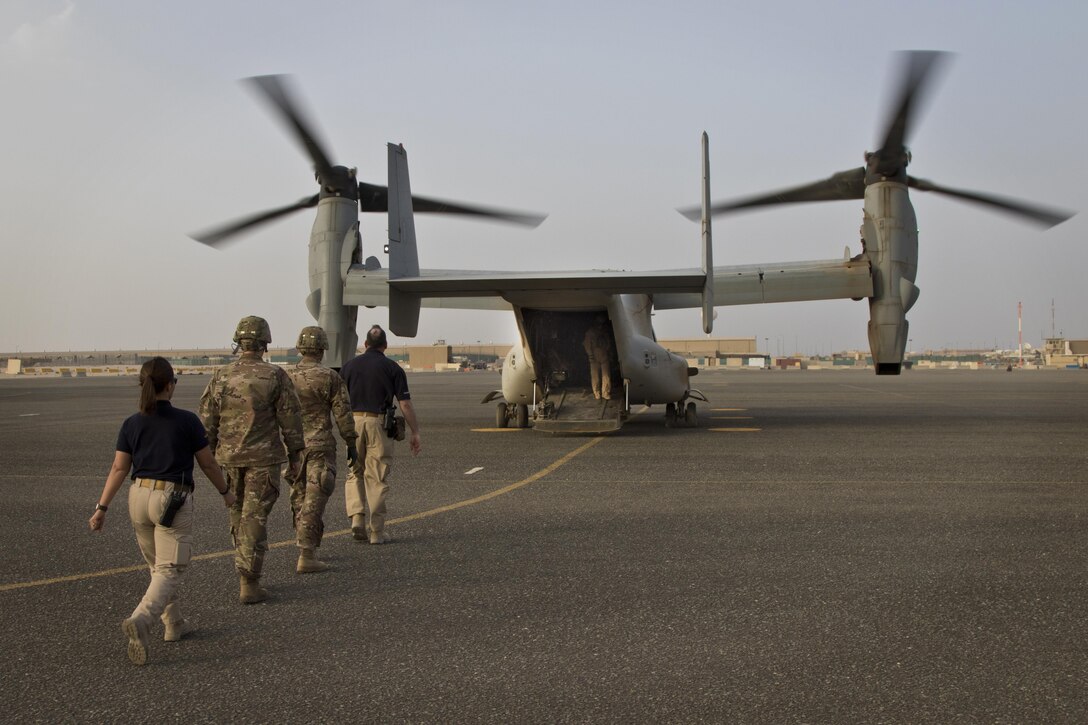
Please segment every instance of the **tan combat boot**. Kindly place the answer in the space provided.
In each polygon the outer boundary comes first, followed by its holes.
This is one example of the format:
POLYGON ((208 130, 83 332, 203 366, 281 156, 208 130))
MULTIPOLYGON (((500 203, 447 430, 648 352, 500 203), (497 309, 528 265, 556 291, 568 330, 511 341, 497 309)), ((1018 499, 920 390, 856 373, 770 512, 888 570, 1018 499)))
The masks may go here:
POLYGON ((180 609, 177 604, 171 603, 166 607, 162 616, 162 620, 164 624, 164 641, 169 642, 177 642, 185 635, 191 632, 192 628, 188 621, 182 617, 180 609))
POLYGON ((140 665, 146 664, 148 653, 149 627, 146 621, 137 617, 130 617, 123 621, 121 626, 123 633, 128 637, 127 650, 128 657, 133 664, 140 665))
POLYGON ((316 558, 314 550, 307 548, 300 548, 296 571, 299 574, 318 573, 326 571, 330 569, 330 565, 316 558))
POLYGON ((352 518, 351 528, 354 540, 359 541, 366 541, 368 538, 368 532, 365 523, 365 514, 354 514, 352 518))
POLYGON ((164 637, 164 642, 175 642, 179 641, 186 635, 193 631, 192 625, 187 620, 183 619, 175 622, 165 622, 164 637))
POLYGON ((251 604, 263 601, 268 598, 268 592, 264 588, 260 587, 258 579, 250 579, 244 575, 240 575, 240 592, 239 599, 242 604, 251 604))

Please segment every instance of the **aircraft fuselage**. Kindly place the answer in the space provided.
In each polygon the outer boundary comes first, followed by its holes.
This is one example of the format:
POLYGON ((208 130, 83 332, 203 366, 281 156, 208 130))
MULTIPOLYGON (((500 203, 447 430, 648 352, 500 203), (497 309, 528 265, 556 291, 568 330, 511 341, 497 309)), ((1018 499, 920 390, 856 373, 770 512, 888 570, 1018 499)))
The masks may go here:
POLYGON ((602 295, 595 303, 572 309, 567 298, 562 309, 521 306, 513 302, 520 338, 507 355, 502 371, 502 391, 507 403, 531 405, 542 401, 549 390, 557 386, 567 388, 589 388, 588 358, 582 344, 586 331, 599 318, 604 318, 613 340, 612 380, 613 398, 622 399, 624 405, 680 403, 689 394, 689 372, 686 360, 670 352, 656 342, 651 323, 652 298, 646 294, 602 295))

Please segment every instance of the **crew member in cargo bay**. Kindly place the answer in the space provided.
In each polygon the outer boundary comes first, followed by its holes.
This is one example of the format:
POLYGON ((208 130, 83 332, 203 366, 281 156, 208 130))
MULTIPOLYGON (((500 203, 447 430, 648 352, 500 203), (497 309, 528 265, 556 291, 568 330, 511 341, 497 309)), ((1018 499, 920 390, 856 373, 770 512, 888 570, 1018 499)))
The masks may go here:
POLYGON ((592 389, 595 399, 611 399, 611 379, 612 339, 603 315, 598 315, 593 323, 586 331, 583 342, 583 346, 588 357, 592 389))
POLYGON ((301 454, 305 446, 299 402, 292 381, 285 370, 262 360, 272 339, 266 320, 250 315, 239 322, 233 339, 240 358, 215 371, 200 401, 199 412, 207 431, 209 443, 237 500, 231 508, 231 534, 236 548, 235 563, 240 579, 240 602, 247 605, 265 600, 269 594, 259 584, 267 549, 267 518, 279 494, 281 465, 288 460, 292 477, 297 477, 301 454))
POLYGON ((406 376, 400 365, 386 357, 387 337, 383 329, 375 324, 366 334, 364 353, 345 363, 340 372, 347 385, 358 438, 359 457, 363 460, 361 476, 357 474, 358 466, 349 471, 345 485, 346 514, 350 517, 353 535, 356 540, 368 540, 370 544, 385 544, 388 540, 384 531, 388 485, 386 481, 392 462, 394 445, 383 424, 384 416, 396 400, 411 431, 409 446, 412 454, 418 454, 421 449, 420 430, 412 404, 406 376), (369 525, 365 519, 366 508, 370 513, 369 525))

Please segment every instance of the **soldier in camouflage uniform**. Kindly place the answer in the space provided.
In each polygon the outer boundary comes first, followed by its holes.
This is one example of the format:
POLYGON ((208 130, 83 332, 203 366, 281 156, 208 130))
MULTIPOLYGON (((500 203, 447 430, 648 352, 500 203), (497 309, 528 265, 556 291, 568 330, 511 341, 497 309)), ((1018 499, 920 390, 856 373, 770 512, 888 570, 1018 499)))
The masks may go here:
POLYGON ((259 584, 265 554, 268 548, 266 527, 268 515, 279 495, 280 467, 289 460, 292 474, 297 475, 304 438, 299 401, 289 376, 284 370, 261 359, 271 339, 268 323, 260 317, 250 316, 239 321, 234 337, 239 359, 216 370, 201 398, 199 412, 207 431, 210 446, 237 500, 231 508, 231 533, 236 549, 235 564, 240 576, 240 600, 244 605, 263 601, 269 595, 259 584))
POLYGON ((349 465, 357 467, 356 431, 345 383, 335 371, 320 364, 328 344, 326 333, 319 326, 308 326, 301 331, 296 346, 303 359, 288 373, 298 394, 301 406, 306 446, 301 458, 301 470, 296 478, 289 478, 291 489, 291 503, 296 530, 299 555, 296 571, 300 574, 322 572, 330 566, 316 558, 315 549, 320 546, 323 530, 323 514, 328 500, 334 489, 336 474, 336 445, 330 413, 335 415, 336 425, 346 445, 349 465))

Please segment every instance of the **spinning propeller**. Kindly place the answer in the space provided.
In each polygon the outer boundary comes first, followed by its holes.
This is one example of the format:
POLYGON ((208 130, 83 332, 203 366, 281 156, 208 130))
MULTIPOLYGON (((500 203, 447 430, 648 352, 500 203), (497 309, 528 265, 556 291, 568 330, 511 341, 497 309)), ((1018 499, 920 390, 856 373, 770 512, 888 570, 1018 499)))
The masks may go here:
MULTIPOLYGON (((998 196, 950 188, 908 175, 905 170, 912 158, 907 143, 915 116, 935 71, 946 58, 946 53, 930 51, 911 51, 903 54, 903 69, 900 87, 879 150, 866 153, 866 166, 836 173, 824 180, 765 194, 714 204, 708 209, 711 215, 730 213, 756 207, 796 203, 863 199, 867 184, 883 181, 898 181, 920 191, 930 191, 984 205, 1019 216, 1031 222, 1047 227, 1054 226, 1072 217, 1072 213, 1040 206, 998 196)), ((701 207, 691 207, 679 210, 685 217, 698 221, 701 216, 701 207)))
MULTIPOLYGON (((302 112, 302 107, 293 94, 286 76, 270 75, 245 79, 287 127, 289 132, 298 141, 313 164, 316 178, 320 186, 320 192, 288 205, 247 216, 230 223, 192 235, 196 240, 213 247, 218 246, 241 233, 300 210, 316 207, 322 198, 333 196, 358 200, 360 212, 388 212, 388 187, 356 181, 356 169, 332 165, 324 147, 313 130, 314 126, 302 112)), ((536 227, 544 220, 546 216, 464 204, 413 195, 413 211, 418 212, 466 215, 536 227)))

